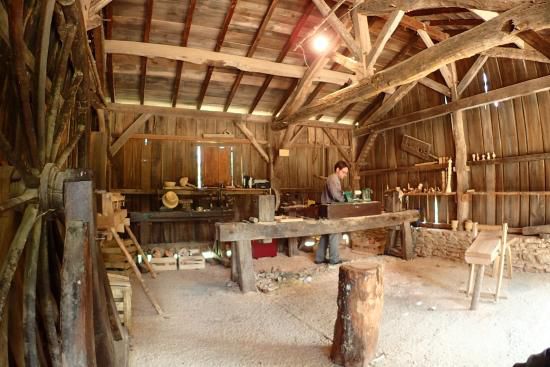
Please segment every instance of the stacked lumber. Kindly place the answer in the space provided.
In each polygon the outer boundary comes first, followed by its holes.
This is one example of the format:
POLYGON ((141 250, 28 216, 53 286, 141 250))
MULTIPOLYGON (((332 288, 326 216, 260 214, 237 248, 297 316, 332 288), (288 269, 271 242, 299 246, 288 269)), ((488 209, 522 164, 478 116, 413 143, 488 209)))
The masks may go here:
MULTIPOLYGON (((107 239, 101 242, 101 250, 106 270, 110 272, 127 275, 131 272, 131 265, 117 243, 115 239, 107 239)), ((137 256, 137 248, 131 239, 124 239, 123 242, 133 259, 137 256)))

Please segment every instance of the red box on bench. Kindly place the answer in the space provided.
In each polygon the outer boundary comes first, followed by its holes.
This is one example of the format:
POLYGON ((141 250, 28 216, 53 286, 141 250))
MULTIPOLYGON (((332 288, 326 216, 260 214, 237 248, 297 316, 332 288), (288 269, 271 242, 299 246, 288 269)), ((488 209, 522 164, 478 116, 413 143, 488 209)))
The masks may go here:
POLYGON ((264 240, 251 240, 252 250, 252 258, 256 259, 264 257, 273 257, 277 256, 277 243, 275 239, 272 239, 271 242, 265 243, 264 244, 264 240))

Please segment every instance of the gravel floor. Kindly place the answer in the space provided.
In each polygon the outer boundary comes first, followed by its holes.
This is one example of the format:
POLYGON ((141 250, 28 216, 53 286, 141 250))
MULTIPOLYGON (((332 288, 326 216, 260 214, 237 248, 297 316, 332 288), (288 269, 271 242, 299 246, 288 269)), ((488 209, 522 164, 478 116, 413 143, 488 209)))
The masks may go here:
MULTIPOLYGON (((278 269, 285 271, 300 271, 307 268, 315 270, 310 283, 297 280, 289 281, 272 293, 241 294, 237 286, 229 281, 229 270, 218 265, 207 265, 206 269, 160 273, 157 279, 145 278, 167 314, 165 318, 157 316, 137 283, 133 283, 133 323, 130 358, 130 367, 166 366, 333 366, 328 357, 331 344, 336 310, 338 267, 315 266, 310 253, 291 258, 281 255, 275 258, 255 260, 255 271, 278 269)), ((390 257, 373 257, 366 259, 349 251, 343 256, 354 261, 374 261, 384 264, 385 301, 378 348, 378 356, 371 366, 404 366, 473 367, 510 366, 550 346, 550 274, 515 273, 512 281, 505 280, 503 293, 509 297, 496 304, 483 298, 477 311, 468 311, 469 301, 458 289, 464 288, 468 270, 466 265, 435 258, 418 258, 409 262, 390 257)), ((486 276, 483 291, 494 291, 495 280, 486 276)))

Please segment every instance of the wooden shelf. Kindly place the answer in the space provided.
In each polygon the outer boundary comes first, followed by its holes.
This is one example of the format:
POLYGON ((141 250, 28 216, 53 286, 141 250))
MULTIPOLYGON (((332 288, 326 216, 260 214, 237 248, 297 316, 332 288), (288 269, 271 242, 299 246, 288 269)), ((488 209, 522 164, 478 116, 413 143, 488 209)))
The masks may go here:
POLYGON ((550 153, 538 153, 534 154, 530 154, 518 156, 503 157, 489 160, 472 161, 468 161, 467 165, 471 166, 484 165, 495 165, 511 163, 525 162, 541 160, 550 159, 550 153))
POLYGON ((404 193, 405 196, 455 196, 456 194, 456 192, 447 193, 445 192, 437 192, 433 193, 404 193))
POLYGON ((359 174, 361 176, 370 176, 382 174, 387 173, 398 173, 415 172, 430 171, 443 170, 447 168, 447 163, 441 164, 437 163, 435 164, 415 166, 410 166, 391 168, 364 170, 360 171, 359 174))
POLYGON ((152 189, 147 190, 137 189, 111 189, 112 192, 119 192, 125 195, 162 195, 168 191, 173 191, 180 195, 197 196, 203 196, 217 194, 221 190, 222 194, 227 195, 254 195, 269 194, 270 189, 254 189, 232 188, 205 188, 199 189, 175 187, 174 188, 152 189))
POLYGON ((525 191, 523 192, 468 192, 464 193, 467 195, 478 196, 550 196, 550 191, 525 191))

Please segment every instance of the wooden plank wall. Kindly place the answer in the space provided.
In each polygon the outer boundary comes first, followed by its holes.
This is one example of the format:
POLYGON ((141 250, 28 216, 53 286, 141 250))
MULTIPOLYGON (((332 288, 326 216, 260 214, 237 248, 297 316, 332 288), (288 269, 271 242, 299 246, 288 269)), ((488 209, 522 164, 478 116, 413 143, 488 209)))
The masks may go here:
MULTIPOLYGON (((182 176, 188 176, 191 183, 196 183, 197 174, 195 152, 196 142, 190 141, 148 140, 147 144, 141 139, 130 139, 113 158, 111 164, 111 189, 124 189, 152 190, 161 188, 164 181, 176 181, 182 176)), ((300 135, 290 150, 290 157, 281 157, 282 175, 283 199, 299 203, 312 199, 319 200, 324 181, 317 177, 330 174, 336 161, 342 159, 336 147, 332 146, 329 139, 320 128, 307 127, 300 135)), ((164 135, 187 136, 201 138, 203 133, 222 133, 226 131, 234 134, 235 138, 245 139, 244 135, 229 121, 222 119, 199 119, 157 115, 152 117, 138 133, 164 135)), ((175 224, 155 224, 147 231, 151 234, 148 242, 205 241, 213 239, 213 222, 194 222, 175 224)), ((239 184, 241 175, 249 175, 255 178, 268 178, 268 166, 251 144, 240 144, 233 144, 235 151, 235 184, 239 184)), ((127 195, 126 205, 130 211, 143 211, 158 210, 161 204, 159 195, 127 195)), ((140 113, 131 113, 111 112, 111 130, 114 137, 118 136, 138 117, 140 113)), ((237 212, 236 220, 247 218, 252 214, 253 203, 251 198, 246 196, 238 196, 235 204, 237 212)), ((247 126, 258 140, 268 141, 267 124, 248 122, 247 126)), ((349 130, 339 129, 330 129, 347 151, 351 151, 349 130)), ((274 135, 273 139, 281 139, 282 136, 274 135)))
MULTIPOLYGON (((536 153, 550 152, 550 91, 535 94, 463 112, 469 161, 472 153, 484 154, 495 152, 498 158, 536 153)), ((368 169, 408 166, 421 161, 400 150, 402 134, 408 134, 431 143, 435 154, 439 156, 454 156, 450 117, 447 116, 419 123, 387 132, 379 137, 369 160, 368 169)), ((550 223, 550 196, 531 196, 518 194, 509 196, 472 196, 470 218, 481 223, 496 224, 507 222, 513 227, 550 223)), ((501 165, 479 165, 471 167, 470 176, 471 188, 482 192, 507 191, 519 192, 536 191, 550 191, 550 162, 541 160, 521 163, 509 163, 501 165)), ((463 97, 483 93, 483 72, 487 74, 489 90, 503 87, 550 74, 549 65, 527 61, 491 58, 464 92, 463 97)), ((384 187, 415 185, 422 182, 431 186, 440 184, 440 173, 436 171, 418 174, 388 173, 363 179, 364 184, 373 188, 377 197, 381 197, 384 187)), ((441 96, 421 86, 416 88, 391 112, 392 116, 435 105, 441 96)), ((464 75, 475 59, 468 59, 457 63, 458 76, 464 75)), ((455 218, 454 200, 450 199, 448 204, 453 206, 451 219, 455 218)), ((411 205, 430 211, 434 203, 427 209, 420 203, 411 205)), ((443 203, 438 203, 440 216, 443 203)), ((431 222, 435 219, 430 215, 427 221, 431 222)))

